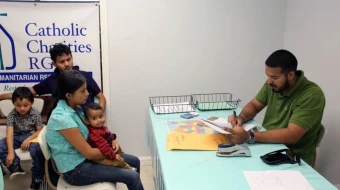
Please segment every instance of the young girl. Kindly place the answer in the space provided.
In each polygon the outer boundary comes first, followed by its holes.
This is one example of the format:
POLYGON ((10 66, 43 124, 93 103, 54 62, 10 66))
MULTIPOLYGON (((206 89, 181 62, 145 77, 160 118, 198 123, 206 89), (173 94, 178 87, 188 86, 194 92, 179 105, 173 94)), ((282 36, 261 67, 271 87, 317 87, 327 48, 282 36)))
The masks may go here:
POLYGON ((126 154, 120 154, 123 159, 133 167, 137 168, 137 172, 132 170, 104 165, 93 162, 91 160, 98 160, 106 158, 97 148, 92 148, 87 141, 89 134, 87 127, 83 124, 82 120, 85 119, 83 111, 79 106, 85 103, 89 94, 86 88, 86 78, 77 71, 74 70, 70 71, 65 71, 59 76, 57 84, 58 100, 57 104, 52 113, 48 121, 46 138, 51 150, 52 156, 56 163, 59 172, 63 173, 65 181, 72 185, 81 186, 101 182, 110 182, 115 183, 120 182, 126 184, 129 190, 144 190, 139 174, 140 166, 140 162, 138 158, 134 156, 126 154))

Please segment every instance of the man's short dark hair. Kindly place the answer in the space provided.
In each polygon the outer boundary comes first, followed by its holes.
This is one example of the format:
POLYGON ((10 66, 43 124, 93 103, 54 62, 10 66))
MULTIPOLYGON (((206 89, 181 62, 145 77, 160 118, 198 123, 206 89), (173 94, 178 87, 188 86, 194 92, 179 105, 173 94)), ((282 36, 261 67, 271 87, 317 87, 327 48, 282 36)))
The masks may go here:
POLYGON ((272 67, 273 68, 277 67, 281 68, 282 73, 287 73, 292 71, 296 71, 297 69, 298 62, 295 56, 290 52, 286 50, 282 49, 274 52, 268 57, 265 63, 268 67, 272 67))
POLYGON ((57 43, 55 44, 54 44, 52 48, 49 50, 50 56, 54 63, 55 61, 56 63, 56 60, 58 56, 62 56, 64 54, 73 56, 72 55, 71 51, 69 47, 69 46, 66 45, 61 43, 57 43))
POLYGON ((85 117, 88 118, 87 115, 88 117, 89 111, 90 110, 103 110, 103 108, 97 103, 92 103, 88 104, 85 108, 85 117))
POLYGON ((19 87, 15 89, 12 95, 12 103, 14 104, 15 101, 19 98, 21 102, 24 99, 26 99, 32 103, 34 102, 34 96, 31 91, 28 87, 19 87))

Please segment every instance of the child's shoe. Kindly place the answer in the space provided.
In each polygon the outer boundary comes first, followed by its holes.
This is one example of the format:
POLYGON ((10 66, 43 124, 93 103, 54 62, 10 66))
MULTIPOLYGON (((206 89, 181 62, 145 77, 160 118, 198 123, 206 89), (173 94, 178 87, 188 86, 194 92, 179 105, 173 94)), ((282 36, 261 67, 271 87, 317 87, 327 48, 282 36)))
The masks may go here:
POLYGON ((32 178, 32 181, 30 186, 30 190, 39 190, 40 188, 41 183, 42 185, 42 179, 36 179, 32 178))
POLYGON ((13 180, 16 176, 21 175, 22 175, 26 174, 24 170, 22 169, 20 164, 16 165, 13 164, 8 168, 11 174, 10 176, 10 180, 13 180))

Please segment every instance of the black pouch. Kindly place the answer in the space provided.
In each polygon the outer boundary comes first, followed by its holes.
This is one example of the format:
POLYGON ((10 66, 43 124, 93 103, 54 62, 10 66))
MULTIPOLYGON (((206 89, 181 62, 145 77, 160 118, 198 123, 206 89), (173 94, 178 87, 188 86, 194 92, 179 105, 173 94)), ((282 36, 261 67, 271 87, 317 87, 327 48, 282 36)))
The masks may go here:
POLYGON ((283 149, 275 151, 274 151, 264 155, 260 157, 264 162, 270 165, 288 164, 292 164, 299 163, 297 164, 301 165, 301 160, 299 156, 295 154, 292 150, 288 149, 283 149))

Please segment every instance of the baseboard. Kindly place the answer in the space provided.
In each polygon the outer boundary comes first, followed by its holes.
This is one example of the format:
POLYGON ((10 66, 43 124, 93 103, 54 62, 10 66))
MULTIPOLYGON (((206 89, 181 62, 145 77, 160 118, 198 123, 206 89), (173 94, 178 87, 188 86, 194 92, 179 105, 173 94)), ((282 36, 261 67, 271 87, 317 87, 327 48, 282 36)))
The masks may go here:
POLYGON ((147 156, 145 157, 139 157, 141 165, 148 166, 152 165, 152 161, 151 156, 147 156))
POLYGON ((335 187, 340 190, 340 184, 335 184, 335 187))

